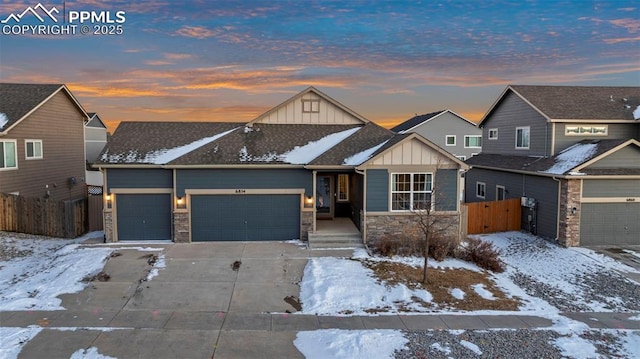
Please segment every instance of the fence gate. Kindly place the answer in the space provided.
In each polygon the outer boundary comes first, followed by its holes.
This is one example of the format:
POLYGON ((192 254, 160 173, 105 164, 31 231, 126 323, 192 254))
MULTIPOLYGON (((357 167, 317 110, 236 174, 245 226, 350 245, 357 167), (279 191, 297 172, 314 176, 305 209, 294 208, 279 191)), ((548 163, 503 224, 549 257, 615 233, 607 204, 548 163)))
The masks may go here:
POLYGON ((468 210, 468 234, 479 234, 509 231, 516 231, 521 229, 521 198, 498 201, 466 203, 465 205, 468 210))
POLYGON ((88 196, 88 211, 87 215, 88 219, 88 232, 99 231, 103 230, 103 204, 102 187, 98 186, 87 186, 88 196))

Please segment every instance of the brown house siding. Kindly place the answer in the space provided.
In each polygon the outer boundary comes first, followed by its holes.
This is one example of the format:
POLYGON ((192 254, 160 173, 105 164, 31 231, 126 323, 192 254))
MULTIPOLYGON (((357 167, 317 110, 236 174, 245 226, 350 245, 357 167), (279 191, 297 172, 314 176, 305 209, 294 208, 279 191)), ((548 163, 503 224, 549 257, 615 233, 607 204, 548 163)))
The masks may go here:
POLYGON ((58 200, 74 199, 85 196, 84 176, 85 171, 83 115, 64 92, 60 91, 37 110, 18 124, 0 139, 17 140, 18 169, 0 171, 0 192, 8 193, 19 192, 21 196, 34 197, 43 197, 47 190, 47 184, 51 199, 58 200), (43 159, 33 160, 25 160, 25 139, 42 140, 43 154, 43 159), (70 188, 69 183, 69 177, 75 177, 77 181, 76 185, 70 188))

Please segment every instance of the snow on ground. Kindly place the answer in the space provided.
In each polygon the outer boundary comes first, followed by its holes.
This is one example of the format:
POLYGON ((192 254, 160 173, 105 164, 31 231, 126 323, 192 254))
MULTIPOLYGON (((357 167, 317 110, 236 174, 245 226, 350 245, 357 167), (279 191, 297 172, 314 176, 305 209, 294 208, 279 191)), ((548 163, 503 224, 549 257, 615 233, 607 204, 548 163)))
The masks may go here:
POLYGON ((37 335, 43 328, 36 326, 31 326, 27 328, 0 327, 0 358, 10 359, 11 358, 17 358, 22 349, 23 346, 37 335))
POLYGON ((598 144, 586 143, 588 144, 578 143, 562 151, 555 159, 555 164, 544 172, 552 174, 563 174, 585 161, 593 155, 597 149, 598 144))
POLYGON ((480 349, 476 344, 470 342, 465 340, 461 340, 460 343, 460 344, 473 352, 477 355, 482 355, 483 352, 480 349))
POLYGON ((490 300, 494 300, 496 299, 492 293, 484 288, 484 284, 479 283, 479 284, 472 285, 472 287, 477 294, 484 299, 490 300))
POLYGON ((403 348, 407 341, 399 330, 354 330, 324 329, 326 330, 307 331, 298 333, 294 343, 297 349, 308 359, 323 359, 327 358, 342 359, 362 358, 375 359, 383 359, 390 358, 393 354, 395 350, 403 348))
POLYGON ((99 354, 98 350, 95 346, 87 349, 80 349, 73 353, 70 359, 116 359, 112 357, 99 354))
POLYGON ((578 335, 574 333, 569 336, 560 337, 554 340, 553 344, 561 350, 562 354, 570 358, 580 359, 597 358, 600 356, 597 354, 596 347, 592 343, 587 340, 582 338, 578 335))
POLYGON ((155 277, 159 274, 159 270, 166 268, 165 254, 160 254, 154 264, 152 268, 148 274, 145 280, 148 281, 152 280, 155 277))
POLYGON ((465 292, 458 288, 455 288, 451 290, 450 294, 455 298, 461 300, 463 300, 465 296, 465 292))
POLYGON ((80 280, 86 277, 97 273, 103 268, 105 260, 114 249, 108 248, 87 248, 81 247, 72 240, 24 239, 5 239, 3 245, 21 250, 33 251, 32 255, 17 258, 7 261, 0 262, 0 310, 8 311, 13 310, 61 310, 61 299, 57 298, 60 294, 79 292, 87 285, 80 280))
POLYGON ((359 130, 361 127, 356 127, 351 129, 331 134, 316 141, 312 141, 302 146, 297 146, 290 151, 281 155, 282 161, 287 163, 296 164, 307 164, 317 157, 335 146, 359 130))

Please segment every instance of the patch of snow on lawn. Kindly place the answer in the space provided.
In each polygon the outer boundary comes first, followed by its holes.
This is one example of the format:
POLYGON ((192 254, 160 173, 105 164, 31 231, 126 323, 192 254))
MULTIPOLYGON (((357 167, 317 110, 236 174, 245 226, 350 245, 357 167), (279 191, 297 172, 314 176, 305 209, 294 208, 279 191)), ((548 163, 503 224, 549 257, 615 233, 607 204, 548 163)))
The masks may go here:
POLYGON ((461 340, 460 343, 462 346, 472 351, 477 355, 482 355, 483 353, 479 347, 475 344, 465 340, 461 340))
POLYGON ((372 155, 388 142, 388 140, 368 149, 355 154, 349 157, 344 159, 343 163, 344 165, 355 166, 359 165, 369 160, 372 155))
POLYGON ((139 162, 143 163, 162 164, 166 164, 186 154, 195 150, 220 138, 236 130, 237 128, 234 129, 195 141, 185 145, 169 149, 164 149, 147 153, 139 162))
POLYGON ((568 357, 576 359, 589 358, 598 358, 599 356, 597 352, 596 347, 590 342, 580 337, 576 334, 572 334, 567 337, 563 336, 553 340, 552 344, 556 346, 560 350, 562 354, 568 357))
POLYGON ((374 359, 385 359, 393 357, 393 353, 404 348, 409 341, 397 330, 350 330, 326 329, 322 330, 298 332, 294 344, 299 351, 308 359, 324 359, 328 358, 341 359, 363 358, 374 359))
POLYGON ((312 141, 302 146, 297 146, 290 151, 285 153, 280 156, 283 162, 294 164, 307 164, 319 156, 347 138, 359 130, 362 127, 356 127, 351 129, 331 134, 316 141, 312 141))
POLYGON ((586 144, 578 143, 562 151, 555 159, 555 164, 544 172, 552 174, 563 174, 585 161, 593 155, 597 149, 597 144, 588 143, 586 144))
POLYGON ((461 300, 463 300, 465 296, 465 292, 458 288, 455 288, 451 290, 451 295, 455 298, 461 300))
POLYGON ((6 114, 4 113, 0 113, 0 130, 2 130, 4 126, 8 123, 8 118, 6 114))
POLYGON ((620 335, 617 337, 621 339, 623 349, 625 353, 622 354, 623 357, 634 358, 640 358, 640 332, 628 330, 624 335, 620 335))
POLYGON ((75 352, 71 355, 70 359, 114 359, 116 358, 104 355, 98 353, 98 349, 95 347, 90 347, 92 348, 84 349, 80 349, 75 352))
POLYGON ((639 321, 640 321, 640 314, 638 315, 637 315, 627 318, 628 320, 639 321))
POLYGON ((481 297, 484 299, 489 300, 494 300, 496 299, 492 293, 484 288, 484 284, 480 283, 471 286, 476 293, 481 297))
POLYGON ((432 348, 447 355, 451 353, 451 350, 449 346, 444 346, 439 343, 434 343, 429 346, 432 348))
POLYGON ((17 358, 23 347, 25 345, 39 333, 43 328, 36 326, 31 326, 27 328, 0 327, 0 358, 9 359, 17 358))
MULTIPOLYGON (((0 262, 0 310, 8 311, 15 310, 61 310, 61 299, 57 298, 61 294, 80 292, 88 284, 81 282, 83 278, 97 273, 103 268, 105 260, 114 249, 108 248, 83 248, 76 244, 67 244, 73 241, 19 239, 15 244, 18 248, 31 248, 33 255, 17 258, 4 262, 0 262)), ((11 240, 5 240, 4 244, 11 243, 11 240)))
POLYGON ((414 296, 426 302, 432 302, 432 295, 423 289, 413 290, 402 284, 387 286, 378 282, 372 270, 363 266, 359 261, 328 257, 310 259, 305 268, 301 285, 300 298, 303 308, 301 314, 308 314, 338 315, 348 313, 358 315, 368 315, 366 309, 386 308, 389 313, 397 313, 402 304, 416 311, 423 311, 427 310, 410 299, 414 296))

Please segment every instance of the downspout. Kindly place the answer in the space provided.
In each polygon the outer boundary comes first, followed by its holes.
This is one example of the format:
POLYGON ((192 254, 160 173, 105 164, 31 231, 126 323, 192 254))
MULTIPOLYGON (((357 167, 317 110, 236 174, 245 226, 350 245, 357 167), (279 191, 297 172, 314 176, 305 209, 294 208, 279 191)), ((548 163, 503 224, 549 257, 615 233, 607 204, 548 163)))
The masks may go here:
POLYGON ((361 231, 363 242, 366 248, 367 229, 366 220, 367 211, 366 208, 367 191, 366 170, 358 170, 357 168, 353 168, 355 172, 363 176, 363 194, 362 198, 363 202, 362 207, 363 217, 360 221, 364 224, 361 227, 361 231))
POLYGON ((556 230, 556 234, 555 243, 557 244, 559 241, 560 221, 560 217, 561 213, 560 214, 561 206, 561 181, 554 176, 551 178, 558 183, 558 187, 557 208, 557 217, 556 230))

